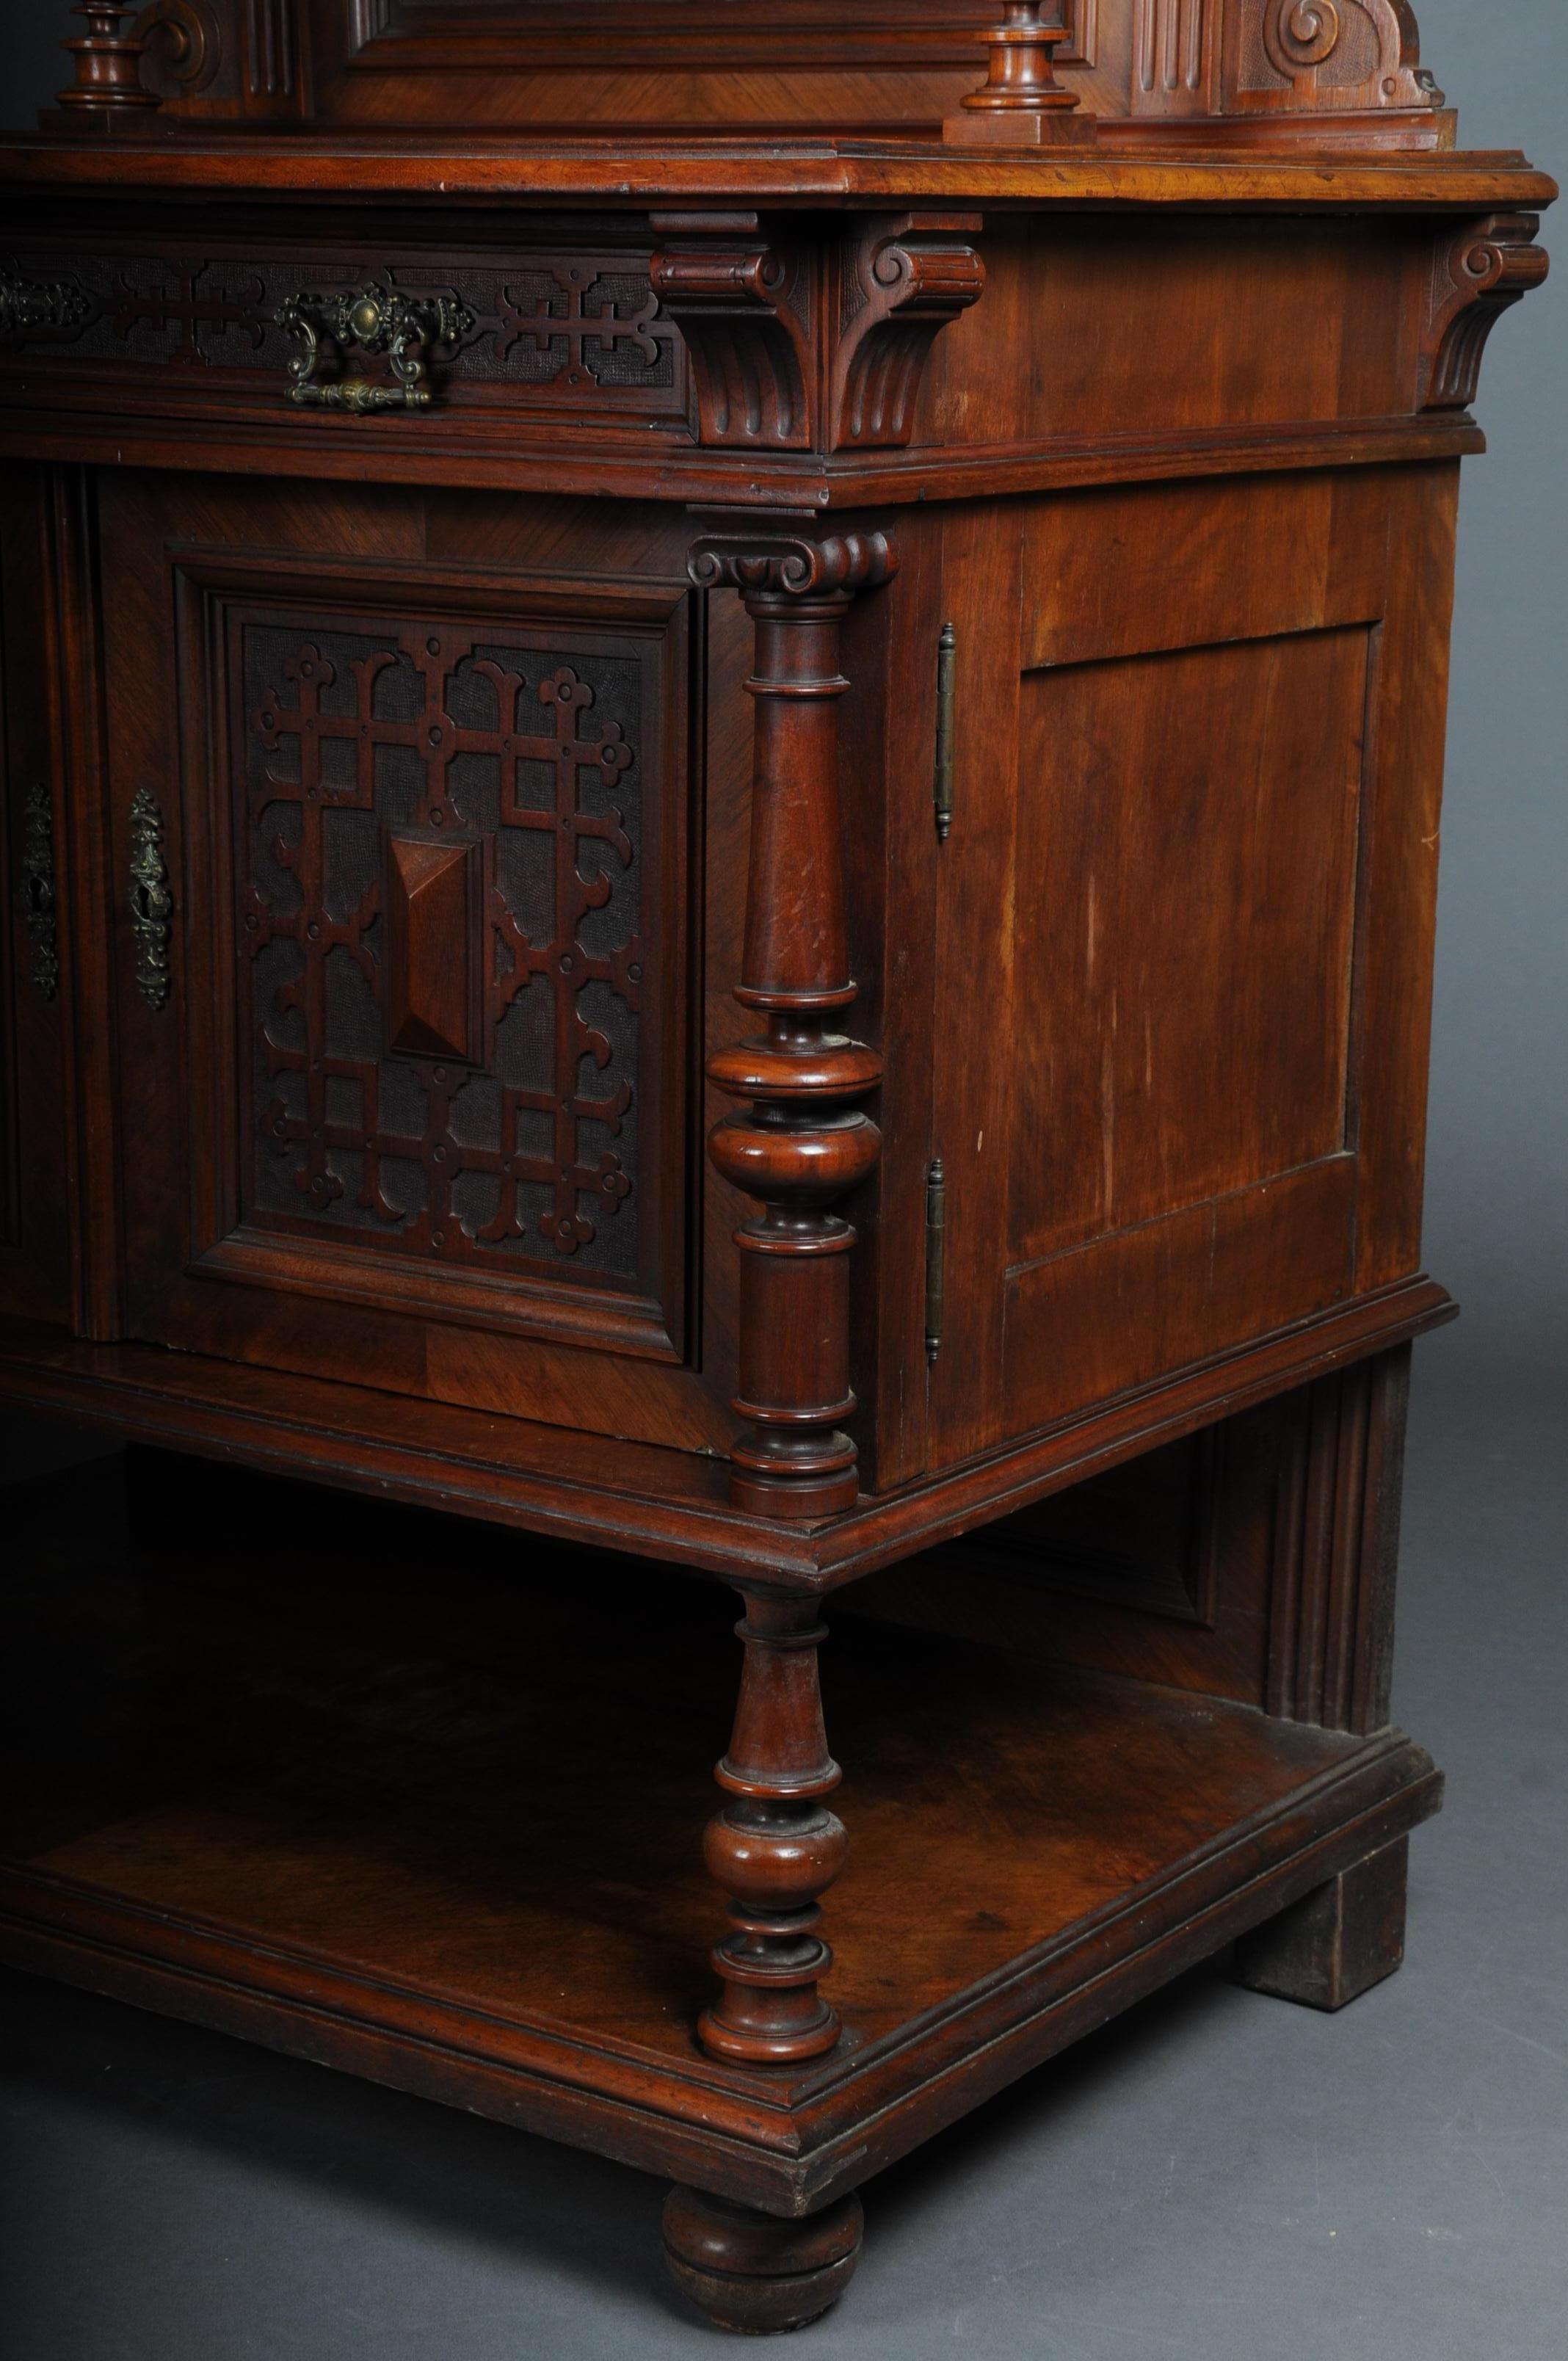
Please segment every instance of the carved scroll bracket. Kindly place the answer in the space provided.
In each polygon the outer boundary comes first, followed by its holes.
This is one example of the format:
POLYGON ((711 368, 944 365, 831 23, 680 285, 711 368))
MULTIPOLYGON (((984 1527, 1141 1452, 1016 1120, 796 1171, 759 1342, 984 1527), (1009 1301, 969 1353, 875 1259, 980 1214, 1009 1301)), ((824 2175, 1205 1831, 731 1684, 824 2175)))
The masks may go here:
POLYGON ((652 214, 652 230, 663 241, 650 264, 651 283, 662 304, 681 328, 690 354, 700 440, 706 445, 806 449, 812 445, 813 337, 817 275, 809 256, 765 234, 755 214, 652 214))
POLYGON ((1420 406, 1426 409, 1465 408, 1475 400, 1486 343, 1500 315, 1548 276, 1549 256, 1532 242, 1540 224, 1537 214, 1493 215, 1466 224, 1461 231, 1439 243, 1434 253, 1421 339, 1420 406))
POLYGON ((905 447, 911 438, 916 401, 929 352, 938 332, 978 301, 986 280, 983 261, 969 241, 983 225, 978 214, 927 213, 876 219, 862 226, 843 261, 839 330, 830 358, 828 448, 905 447))
POLYGON ((856 1406, 849 1380, 849 1255, 856 1232, 832 1207, 874 1170, 881 1136, 860 1104, 881 1080, 878 1054, 838 1029, 838 1018, 857 994, 849 971, 839 826, 838 701, 850 685, 839 671, 839 629, 853 596, 887 581, 895 568, 894 550, 883 532, 765 531, 706 533, 690 551, 689 575, 699 588, 739 588, 755 630, 753 793, 745 950, 736 1000, 765 1019, 766 1032, 711 1058, 708 1079, 747 1106, 716 1126, 709 1147, 717 1170, 762 1208, 740 1230, 740 1413, 748 1425, 731 1448, 731 1500, 761 1516, 813 1520, 851 1508, 857 1497, 856 1446, 842 1428, 856 1406))
POLYGON ((970 242, 982 225, 973 214, 910 213, 853 220, 820 258, 798 244, 788 228, 775 234, 752 214, 653 214, 653 228, 663 241, 650 265, 652 288, 683 333, 691 359, 698 438, 705 447, 818 451, 907 445, 921 375, 936 335, 978 299, 984 285, 984 266, 970 242))

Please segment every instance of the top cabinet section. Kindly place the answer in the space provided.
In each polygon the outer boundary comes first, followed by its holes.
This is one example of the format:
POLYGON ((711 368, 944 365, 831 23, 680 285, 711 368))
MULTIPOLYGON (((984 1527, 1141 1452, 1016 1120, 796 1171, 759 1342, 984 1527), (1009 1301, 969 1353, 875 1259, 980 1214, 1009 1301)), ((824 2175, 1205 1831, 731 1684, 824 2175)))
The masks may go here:
POLYGON ((1320 139, 1356 116, 1364 144, 1420 148, 1452 144, 1453 119, 1421 58, 1414 16, 1405 0, 1051 0, 1009 10, 987 0, 691 0, 676 10, 656 0, 156 0, 135 19, 147 48, 139 79, 167 109, 195 117, 379 126, 390 122, 561 129, 651 125, 696 134, 835 126, 851 130, 933 132, 985 78, 986 37, 1005 12, 1013 27, 1036 21, 1073 112, 1143 143, 1212 136, 1216 117, 1241 135, 1289 138, 1293 124, 1320 139))

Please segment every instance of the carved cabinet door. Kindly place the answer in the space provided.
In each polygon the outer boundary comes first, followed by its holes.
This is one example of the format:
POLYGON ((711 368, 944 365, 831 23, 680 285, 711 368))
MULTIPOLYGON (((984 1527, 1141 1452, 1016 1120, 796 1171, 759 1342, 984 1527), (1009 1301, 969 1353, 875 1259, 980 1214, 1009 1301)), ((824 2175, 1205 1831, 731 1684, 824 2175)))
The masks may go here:
POLYGON ((723 1419, 691 1366, 687 1263, 691 1067, 686 939, 688 591, 652 521, 591 524, 561 505, 323 485, 225 484, 124 477, 104 482, 101 509, 118 930, 120 1088, 130 1333, 166 1345, 695 1448, 722 1436, 723 1419))

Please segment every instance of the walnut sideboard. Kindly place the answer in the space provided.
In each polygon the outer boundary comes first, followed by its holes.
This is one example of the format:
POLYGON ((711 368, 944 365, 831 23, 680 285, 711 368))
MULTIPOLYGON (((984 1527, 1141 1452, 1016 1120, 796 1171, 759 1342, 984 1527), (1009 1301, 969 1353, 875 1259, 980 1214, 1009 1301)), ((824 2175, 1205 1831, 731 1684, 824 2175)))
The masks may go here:
POLYGON ((0 142, 0 415, 5 688, 0 1395, 132 1440, 129 1606, 90 1579, 46 1616, 22 1776, 0 1817, 3 1957, 674 2176, 664 2236, 676 2278, 720 2323, 789 2328, 826 2310, 855 2268, 862 2182, 944 2125, 1194 1961, 1230 1946, 1247 1983, 1335 2008, 1398 1963, 1408 1832, 1437 1806, 1438 1773, 1387 1718, 1402 1415, 1410 1342, 1453 1309, 1419 1266, 1422 1136, 1455 495, 1486 335, 1545 272, 1536 214, 1556 192, 1517 154, 1464 152, 1399 0, 1017 0, 988 33, 984 2, 569 0, 93 0, 40 131, 0 142))

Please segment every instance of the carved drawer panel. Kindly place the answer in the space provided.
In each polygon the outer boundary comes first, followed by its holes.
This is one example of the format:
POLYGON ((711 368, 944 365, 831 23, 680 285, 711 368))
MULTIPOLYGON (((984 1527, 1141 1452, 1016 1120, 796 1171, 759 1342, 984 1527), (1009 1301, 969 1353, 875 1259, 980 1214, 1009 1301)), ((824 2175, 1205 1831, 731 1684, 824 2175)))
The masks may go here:
POLYGON ((649 249, 580 242, 580 236, 499 252, 327 247, 192 245, 162 239, 0 243, 0 354, 10 356, 11 398, 24 401, 41 377, 82 400, 113 398, 143 408, 249 412, 259 403, 289 412, 430 409, 477 423, 499 410, 613 426, 685 430, 687 408, 685 349, 649 284, 649 249))

